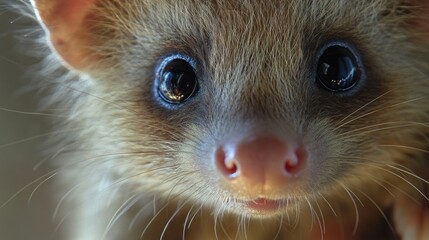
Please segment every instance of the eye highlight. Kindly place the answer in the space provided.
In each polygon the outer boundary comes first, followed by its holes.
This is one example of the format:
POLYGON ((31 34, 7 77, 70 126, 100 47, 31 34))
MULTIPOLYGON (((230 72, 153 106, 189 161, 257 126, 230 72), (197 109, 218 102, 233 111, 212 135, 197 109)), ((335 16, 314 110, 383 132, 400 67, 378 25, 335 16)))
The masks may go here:
POLYGON ((355 51, 351 45, 345 42, 337 41, 333 41, 323 46, 320 50, 317 61, 316 80, 322 87, 331 92, 345 92, 354 88, 362 79, 364 75, 363 70, 364 72, 362 61, 360 55, 355 51))
POLYGON ((199 88, 198 80, 195 68, 195 61, 188 57, 177 54, 168 57, 164 59, 158 68, 157 75, 157 91, 160 98, 165 102, 171 104, 178 104, 182 103, 186 101, 195 95, 199 88))

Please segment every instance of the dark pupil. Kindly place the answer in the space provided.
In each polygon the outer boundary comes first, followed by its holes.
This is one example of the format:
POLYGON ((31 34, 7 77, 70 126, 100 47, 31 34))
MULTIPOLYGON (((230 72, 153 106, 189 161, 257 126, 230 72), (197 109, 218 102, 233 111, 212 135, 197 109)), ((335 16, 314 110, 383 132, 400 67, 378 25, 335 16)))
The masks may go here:
POLYGON ((320 58, 319 60, 317 72, 319 82, 325 87, 329 90, 334 91, 344 91, 348 90, 354 86, 360 77, 360 72, 357 66, 357 63, 353 53, 345 47, 339 46, 332 46, 327 48, 320 58))
POLYGON ((195 91, 197 87, 197 81, 195 72, 193 68, 187 61, 180 59, 175 59, 168 63, 164 68, 161 76, 159 88, 161 95, 165 100, 171 103, 180 103, 186 100, 191 97, 195 91))

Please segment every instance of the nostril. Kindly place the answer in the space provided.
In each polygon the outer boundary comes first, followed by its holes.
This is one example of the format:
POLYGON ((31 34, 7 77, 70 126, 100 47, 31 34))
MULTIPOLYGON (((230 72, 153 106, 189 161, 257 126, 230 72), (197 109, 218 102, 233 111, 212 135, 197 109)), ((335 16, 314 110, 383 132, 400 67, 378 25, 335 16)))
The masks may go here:
POLYGON ((226 163, 226 169, 228 173, 228 174, 231 178, 235 177, 238 170, 238 169, 237 165, 235 161, 231 161, 226 163))
POLYGON ((227 159, 226 154, 223 148, 221 146, 216 152, 215 156, 216 160, 216 166, 219 171, 227 178, 229 179, 233 179, 237 177, 238 175, 238 165, 236 161, 232 159, 227 159))
POLYGON ((302 148, 298 148, 292 155, 288 156, 284 165, 284 169, 286 172, 286 174, 293 175, 299 174, 304 167, 307 160, 307 155, 306 151, 302 148))
POLYGON ((291 173, 295 172, 296 167, 296 163, 295 163, 288 159, 287 161, 286 159, 285 167, 286 173, 291 173))

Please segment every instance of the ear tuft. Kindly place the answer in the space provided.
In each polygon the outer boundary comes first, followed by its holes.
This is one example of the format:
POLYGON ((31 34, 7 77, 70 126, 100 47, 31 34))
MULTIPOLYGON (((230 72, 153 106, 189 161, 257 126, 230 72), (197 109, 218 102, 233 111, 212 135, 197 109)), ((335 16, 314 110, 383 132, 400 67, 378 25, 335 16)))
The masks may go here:
POLYGON ((37 16, 45 27, 52 47, 64 61, 69 66, 77 70, 82 70, 87 67, 91 58, 91 54, 88 47, 88 33, 84 31, 88 28, 88 19, 96 4, 97 0, 32 0, 32 3, 36 11, 37 16))

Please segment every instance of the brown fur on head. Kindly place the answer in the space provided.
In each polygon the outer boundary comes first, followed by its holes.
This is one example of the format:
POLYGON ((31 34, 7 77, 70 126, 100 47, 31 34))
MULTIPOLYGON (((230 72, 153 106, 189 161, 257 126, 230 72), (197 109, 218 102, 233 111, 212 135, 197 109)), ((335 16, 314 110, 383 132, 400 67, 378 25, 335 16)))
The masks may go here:
POLYGON ((84 128, 75 136, 78 141, 93 148, 95 153, 128 153, 123 156, 108 157, 94 161, 100 174, 88 176, 95 169, 91 167, 79 173, 97 183, 98 175, 119 181, 125 179, 127 189, 133 194, 155 195, 161 198, 183 199, 184 204, 201 204, 219 214, 225 210, 246 216, 253 216, 236 205, 228 205, 228 200, 239 198, 252 198, 252 189, 235 192, 236 188, 225 186, 212 168, 211 158, 217 145, 229 139, 254 133, 291 134, 303 140, 314 156, 304 176, 292 189, 272 195, 298 199, 298 207, 314 209, 315 203, 337 209, 344 205, 353 206, 354 197, 365 203, 378 205, 384 210, 392 205, 393 198, 387 196, 399 186, 401 191, 418 196, 418 190, 409 185, 419 183, 416 178, 404 172, 411 171, 428 178, 423 153, 427 146, 429 93, 429 76, 428 11, 425 1, 376 0, 370 1, 311 1, 259 1, 253 0, 235 1, 101 0, 60 2, 36 0, 35 5, 50 34, 51 44, 66 63, 80 73, 80 81, 89 87, 81 91, 91 93, 79 98, 70 117, 71 124, 84 128), (358 88, 348 94, 334 94, 324 90, 317 85, 314 74, 317 55, 322 45, 335 40, 351 43, 362 58, 366 76, 358 88), (165 57, 178 52, 194 59, 201 89, 194 98, 179 106, 165 105, 157 96, 154 87, 157 67, 165 57))

